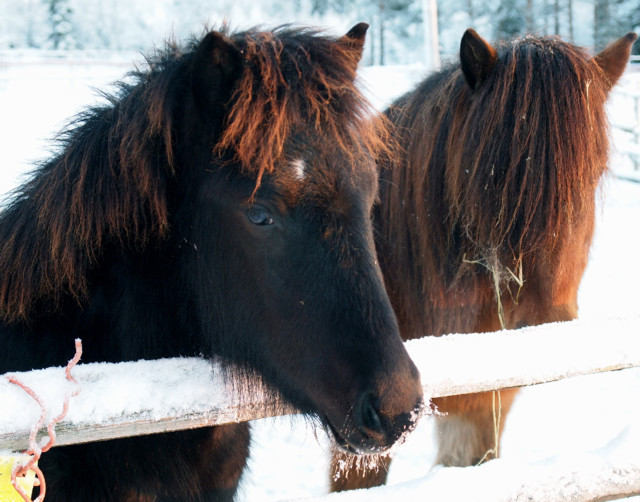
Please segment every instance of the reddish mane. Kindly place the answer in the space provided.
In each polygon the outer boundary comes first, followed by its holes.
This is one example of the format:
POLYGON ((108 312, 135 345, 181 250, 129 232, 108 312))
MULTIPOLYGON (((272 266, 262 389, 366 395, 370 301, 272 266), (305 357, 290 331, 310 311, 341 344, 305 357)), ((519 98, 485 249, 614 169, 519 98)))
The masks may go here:
POLYGON ((277 36, 278 32, 257 32, 232 39, 244 55, 248 63, 233 93, 230 111, 224 132, 216 148, 219 152, 230 150, 246 171, 256 177, 258 184, 265 173, 273 173, 285 147, 285 141, 291 132, 313 126, 318 136, 323 138, 323 145, 330 145, 345 155, 348 163, 355 164, 364 157, 370 158, 386 148, 386 135, 382 120, 371 121, 372 109, 355 84, 356 70, 360 53, 349 43, 336 44, 329 38, 323 38, 315 30, 305 29, 291 32, 287 38, 277 36), (302 40, 313 40, 313 44, 306 43, 303 50, 302 40))

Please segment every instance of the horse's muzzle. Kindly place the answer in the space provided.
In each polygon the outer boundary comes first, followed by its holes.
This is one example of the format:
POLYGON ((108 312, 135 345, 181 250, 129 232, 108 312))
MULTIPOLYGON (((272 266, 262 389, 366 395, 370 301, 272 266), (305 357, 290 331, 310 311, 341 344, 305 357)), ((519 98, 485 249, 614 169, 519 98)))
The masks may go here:
POLYGON ((358 454, 381 453, 390 448, 414 429, 423 409, 423 397, 419 374, 412 362, 411 367, 404 375, 396 375, 383 379, 382 383, 374 390, 367 391, 360 394, 341 430, 337 430, 330 425, 339 447, 347 452, 358 454))

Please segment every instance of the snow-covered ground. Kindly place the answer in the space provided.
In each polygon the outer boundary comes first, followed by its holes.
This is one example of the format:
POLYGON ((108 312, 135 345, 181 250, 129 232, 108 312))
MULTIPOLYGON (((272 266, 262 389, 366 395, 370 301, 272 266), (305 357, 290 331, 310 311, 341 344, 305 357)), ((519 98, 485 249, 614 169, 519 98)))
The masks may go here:
MULTIPOLYGON (((535 462, 549 469, 567 463, 557 459, 574 459, 586 452, 609 453, 620 448, 620 443, 640 444, 640 370, 627 370, 579 378, 524 389, 517 398, 508 420, 502 443, 503 460, 492 462, 479 473, 491 478, 492 463, 523 471, 525 462, 535 462)), ((82 59, 63 63, 44 62, 36 57, 23 62, 0 59, 0 153, 3 162, 0 171, 0 194, 5 194, 15 186, 34 161, 47 155, 47 142, 72 114, 98 99, 93 88, 104 89, 108 82, 120 78, 131 65, 129 60, 113 59, 103 64, 82 59)), ((640 184, 611 178, 605 183, 598 213, 598 223, 590 262, 579 293, 580 317, 586 319, 626 316, 640 312, 638 251, 640 247, 640 184)), ((298 417, 260 420, 252 424, 254 439, 249 469, 239 491, 241 501, 298 499, 325 495, 328 487, 328 442, 324 434, 298 417)), ((437 469, 429 474, 435 454, 432 420, 427 416, 407 442, 397 453, 389 474, 389 484, 404 486, 396 492, 409 499, 426 496, 425 488, 415 479, 439 479, 442 486, 457 485, 461 482, 455 471, 437 469)), ((413 85, 422 75, 421 67, 364 68, 361 73, 376 105, 381 106, 413 85)), ((629 123, 632 106, 616 93, 610 108, 614 123, 629 123)), ((640 93, 640 73, 628 73, 622 83, 622 90, 640 93)), ((476 500, 491 500, 494 487, 481 485, 476 500)), ((622 166, 626 160, 617 157, 612 167, 622 166)), ((636 448, 637 458, 640 464, 640 448, 636 448)), ((432 500, 446 500, 443 494, 432 500)))

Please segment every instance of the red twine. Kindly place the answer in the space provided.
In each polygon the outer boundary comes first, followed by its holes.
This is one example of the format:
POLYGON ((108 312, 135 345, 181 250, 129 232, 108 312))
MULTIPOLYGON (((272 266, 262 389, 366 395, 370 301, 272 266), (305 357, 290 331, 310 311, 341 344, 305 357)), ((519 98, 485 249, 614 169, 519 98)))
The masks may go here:
POLYGON ((13 376, 9 376, 8 380, 21 388, 35 400, 42 410, 40 418, 31 431, 29 439, 29 448, 26 453, 32 456, 31 460, 24 466, 19 464, 15 466, 12 472, 11 481, 14 488, 25 502, 43 502, 46 494, 46 485, 43 473, 35 464, 40 459, 41 454, 49 450, 55 443, 56 438, 55 431, 55 425, 67 416, 70 398, 77 396, 80 390, 77 380, 71 374, 71 369, 77 364, 81 357, 82 353, 82 344, 80 339, 75 339, 75 356, 68 363, 65 369, 66 378, 76 386, 75 390, 65 396, 62 412, 48 423, 47 430, 50 439, 44 447, 39 446, 37 440, 37 433, 43 426, 45 422, 47 414, 47 410, 42 401, 36 393, 22 382, 13 376), (36 475, 37 479, 35 485, 39 486, 40 492, 37 498, 33 501, 17 482, 17 478, 26 474, 29 471, 33 471, 36 475))

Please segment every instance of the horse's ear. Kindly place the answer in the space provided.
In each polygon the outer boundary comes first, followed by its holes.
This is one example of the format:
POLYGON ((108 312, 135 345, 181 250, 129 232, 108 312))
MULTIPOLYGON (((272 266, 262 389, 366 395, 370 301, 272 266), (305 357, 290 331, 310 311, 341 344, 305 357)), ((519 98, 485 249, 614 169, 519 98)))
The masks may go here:
POLYGON ((494 48, 480 36, 473 29, 469 28, 465 32, 462 38, 460 48, 460 53, 461 67, 464 75, 470 87, 474 90, 478 89, 482 83, 486 80, 493 70, 497 61, 497 54, 494 48))
POLYGON ((631 49, 638 36, 636 33, 631 32, 611 44, 604 49, 593 58, 596 63, 603 71, 608 81, 609 89, 614 86, 623 73, 630 57, 631 49))
POLYGON ((191 74, 192 88, 196 104, 204 109, 205 113, 209 113, 226 104, 230 97, 234 83, 239 76, 243 60, 242 53, 221 33, 212 31, 205 36, 198 46, 193 60, 191 74))
POLYGON ((356 67, 362 56, 367 31, 369 27, 368 23, 361 22, 351 28, 344 36, 339 39, 339 43, 346 47, 352 52, 356 65, 356 67))

